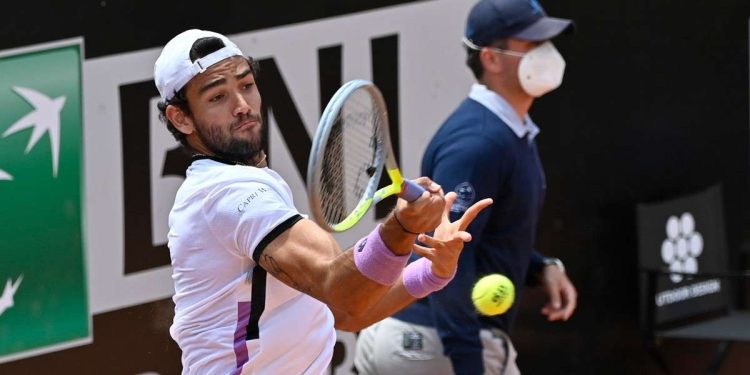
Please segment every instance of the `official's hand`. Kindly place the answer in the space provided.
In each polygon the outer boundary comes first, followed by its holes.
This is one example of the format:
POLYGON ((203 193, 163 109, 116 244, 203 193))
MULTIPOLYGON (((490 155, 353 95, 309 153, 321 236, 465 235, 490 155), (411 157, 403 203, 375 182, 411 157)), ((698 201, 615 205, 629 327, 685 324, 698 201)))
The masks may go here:
POLYGON ((465 242, 471 241, 471 234, 464 231, 482 210, 492 204, 492 199, 488 198, 477 202, 467 209, 461 218, 451 223, 449 217, 451 208, 456 198, 456 192, 450 192, 445 197, 445 203, 440 224, 436 229, 432 237, 424 234, 420 235, 417 239, 429 247, 422 246, 415 244, 413 248, 414 252, 428 259, 432 262, 432 272, 439 277, 447 278, 452 276, 455 272, 460 254, 465 242))
POLYGON ((541 281, 543 287, 549 298, 548 303, 541 309, 541 313, 547 316, 549 321, 555 321, 560 320, 567 321, 573 313, 577 305, 577 292, 574 286, 562 269, 556 265, 548 265, 543 268, 541 281))

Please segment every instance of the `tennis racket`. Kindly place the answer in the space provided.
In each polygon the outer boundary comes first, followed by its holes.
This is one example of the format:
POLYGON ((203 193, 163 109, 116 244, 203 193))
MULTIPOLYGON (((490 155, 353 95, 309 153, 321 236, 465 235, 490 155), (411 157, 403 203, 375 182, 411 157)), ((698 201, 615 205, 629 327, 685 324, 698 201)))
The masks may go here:
POLYGON ((342 232, 355 226, 370 208, 385 198, 395 194, 408 201, 414 201, 424 192, 423 188, 414 182, 404 179, 395 160, 390 140, 386 106, 379 90, 372 82, 364 80, 354 80, 346 83, 334 94, 324 110, 313 141, 308 168, 307 184, 312 218, 327 231, 342 232), (384 166, 391 182, 388 186, 378 189, 384 166))

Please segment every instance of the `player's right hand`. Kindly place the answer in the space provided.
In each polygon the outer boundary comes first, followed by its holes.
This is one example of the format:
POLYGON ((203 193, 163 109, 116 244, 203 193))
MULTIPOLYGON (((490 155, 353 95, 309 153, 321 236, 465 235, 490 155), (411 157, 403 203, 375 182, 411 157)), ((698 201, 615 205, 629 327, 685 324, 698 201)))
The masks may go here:
POLYGON ((398 221, 403 225, 405 230, 416 233, 420 233, 431 232, 440 225, 446 201, 441 186, 426 177, 421 177, 413 180, 426 190, 418 199, 412 202, 408 202, 402 199, 398 200, 394 214, 398 216, 398 221))

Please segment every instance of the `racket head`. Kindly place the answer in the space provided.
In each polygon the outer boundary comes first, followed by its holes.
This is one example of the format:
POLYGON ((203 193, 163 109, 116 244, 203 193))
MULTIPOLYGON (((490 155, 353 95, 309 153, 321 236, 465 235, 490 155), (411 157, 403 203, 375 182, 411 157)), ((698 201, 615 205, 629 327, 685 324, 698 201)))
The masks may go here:
POLYGON ((354 80, 346 83, 334 94, 324 110, 314 137, 308 165, 307 186, 311 212, 314 220, 324 229, 334 232, 341 232, 351 228, 362 218, 369 208, 383 198, 382 194, 375 196, 387 159, 389 164, 393 164, 388 131, 387 111, 382 95, 375 85, 365 80, 354 80))

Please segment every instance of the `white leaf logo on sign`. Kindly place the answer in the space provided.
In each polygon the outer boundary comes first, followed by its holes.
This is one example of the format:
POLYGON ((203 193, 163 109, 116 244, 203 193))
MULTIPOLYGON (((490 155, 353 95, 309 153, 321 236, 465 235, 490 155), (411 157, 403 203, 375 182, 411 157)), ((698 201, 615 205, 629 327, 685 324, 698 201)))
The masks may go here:
MULTIPOLYGON (((35 108, 30 112, 18 120, 7 129, 1 136, 5 137, 27 128, 33 128, 30 140, 24 153, 28 153, 46 132, 49 134, 50 146, 52 151, 53 175, 57 177, 60 142, 60 113, 64 105, 66 100, 65 96, 58 97, 53 99, 35 90, 22 87, 13 87, 14 91, 35 108)), ((3 174, 7 175, 5 179, 11 179, 8 174, 0 170, 0 180, 3 174)))
MULTIPOLYGON (((703 250, 703 239, 701 234, 695 231, 695 220, 692 214, 688 212, 683 214, 680 218, 673 216, 669 217, 666 224, 666 230, 667 238, 663 241, 661 249, 661 256, 663 261, 669 265, 669 271, 696 274, 698 270, 698 264, 697 259, 701 254, 703 250)), ((684 276, 677 274, 671 274, 670 279, 675 283, 681 282, 684 276)))
POLYGON ((6 310, 14 305, 14 300, 13 298, 19 286, 23 279, 23 275, 21 275, 16 279, 15 283, 10 279, 7 280, 2 294, 0 297, 0 315, 2 315, 6 310))

